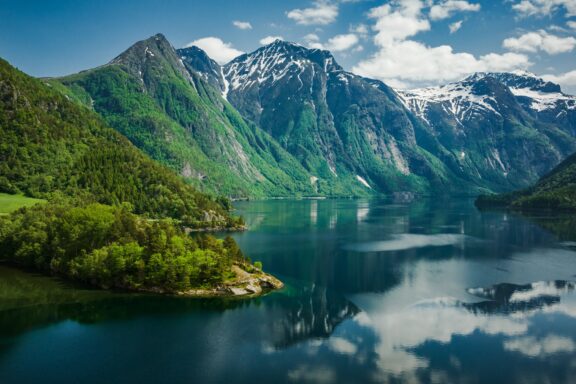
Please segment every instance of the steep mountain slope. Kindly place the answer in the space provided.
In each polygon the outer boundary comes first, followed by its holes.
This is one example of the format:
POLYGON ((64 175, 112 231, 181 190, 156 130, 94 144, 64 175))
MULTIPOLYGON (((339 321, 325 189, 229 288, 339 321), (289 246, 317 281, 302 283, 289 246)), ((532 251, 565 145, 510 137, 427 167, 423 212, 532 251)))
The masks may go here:
POLYGON ((484 195, 479 197, 476 202, 476 205, 482 208, 497 207, 509 207, 521 209, 543 209, 566 210, 576 210, 576 153, 562 162, 549 173, 543 177, 533 186, 523 190, 501 195, 484 195))
MULTIPOLYGON (((442 86, 398 92, 406 106, 420 118, 426 128, 442 148, 457 155, 457 162, 448 166, 458 174, 457 167, 470 180, 496 191, 502 191, 523 187, 535 181, 576 149, 574 123, 575 98, 561 93, 559 86, 525 74, 499 73, 477 73, 461 81, 442 86)), ((438 152, 430 150, 450 165, 438 152)))
POLYGON ((146 213, 154 217, 171 217, 184 220, 188 225, 201 226, 220 226, 230 219, 224 207, 208 196, 198 192, 170 171, 152 161, 133 146, 125 138, 106 126, 98 115, 70 101, 58 91, 38 80, 30 77, 10 66, 7 62, 0 60, 0 192, 16 193, 21 192, 33 197, 47 197, 57 190, 72 196, 108 204, 130 202, 134 207, 136 213, 146 213))
POLYGON ((108 124, 124 135, 134 144, 155 159, 175 170, 200 189, 221 193, 233 197, 293 196, 315 194, 311 177, 298 162, 265 133, 254 125, 248 124, 222 97, 218 90, 182 60, 163 35, 159 34, 146 40, 138 42, 106 65, 74 75, 51 81, 56 86, 58 81, 67 87, 66 94, 73 99, 83 103, 102 115, 108 124))
POLYGON ((343 70, 328 51, 310 50, 298 45, 281 41, 277 41, 250 53, 236 58, 220 71, 215 66, 196 68, 214 84, 218 84, 230 103, 244 116, 270 134, 308 170, 317 180, 319 191, 329 194, 358 194, 372 191, 385 192, 409 191, 422 192, 445 191, 461 182, 435 157, 418 144, 426 133, 420 124, 401 103, 394 92, 382 83, 357 76, 343 70))

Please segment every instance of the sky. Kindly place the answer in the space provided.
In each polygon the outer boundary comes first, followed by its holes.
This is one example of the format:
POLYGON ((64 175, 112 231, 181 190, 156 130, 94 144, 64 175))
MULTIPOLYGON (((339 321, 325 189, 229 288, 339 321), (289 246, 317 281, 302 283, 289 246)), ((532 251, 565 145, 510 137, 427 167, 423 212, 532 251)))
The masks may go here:
POLYGON ((278 38, 313 48, 329 49, 344 69, 360 75, 381 80, 396 88, 411 88, 436 85, 459 80, 474 72, 528 70, 560 85, 566 93, 576 94, 576 0, 241 0, 0 0, 0 57, 27 73, 37 77, 66 75, 107 63, 134 43, 158 33, 163 33, 176 49, 193 44, 202 48, 218 62, 224 63, 245 52, 250 52, 278 38))

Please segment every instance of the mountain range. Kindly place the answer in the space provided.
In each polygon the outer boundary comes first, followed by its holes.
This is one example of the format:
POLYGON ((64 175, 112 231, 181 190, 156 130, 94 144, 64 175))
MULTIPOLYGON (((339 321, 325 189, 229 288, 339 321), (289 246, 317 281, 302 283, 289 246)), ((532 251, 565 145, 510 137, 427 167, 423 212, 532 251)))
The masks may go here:
POLYGON ((406 91, 393 89, 380 81, 358 76, 343 69, 329 52, 278 40, 221 66, 198 47, 175 49, 161 33, 136 43, 107 64, 69 76, 42 80, 73 102, 99 114, 105 122, 151 158, 176 172, 188 183, 202 191, 240 198, 311 196, 366 196, 371 194, 404 192, 426 194, 502 192, 525 187, 533 183, 576 150, 576 98, 562 93, 560 87, 529 73, 476 73, 461 81, 436 87, 406 91))
POLYGON ((502 191, 526 187, 576 150, 576 98, 562 93, 560 87, 527 72, 505 73, 476 73, 461 81, 442 86, 408 91, 394 90, 379 81, 360 77, 342 69, 328 51, 308 48, 278 40, 271 44, 239 57, 221 67, 198 48, 178 50, 183 59, 210 84, 218 87, 224 97, 246 118, 270 134, 318 180, 319 185, 340 185, 341 190, 353 192, 359 183, 371 190, 387 193, 401 191, 428 193, 502 191))

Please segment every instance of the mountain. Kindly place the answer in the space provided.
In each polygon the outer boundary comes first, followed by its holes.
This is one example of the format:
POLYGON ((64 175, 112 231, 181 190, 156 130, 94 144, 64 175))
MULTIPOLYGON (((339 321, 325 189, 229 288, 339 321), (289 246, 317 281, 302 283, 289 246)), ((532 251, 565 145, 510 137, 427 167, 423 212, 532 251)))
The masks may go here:
POLYGON ((185 184, 176 174, 156 163, 143 154, 121 135, 107 126, 98 115, 72 101, 53 86, 28 76, 12 67, 5 60, 0 60, 0 192, 21 193, 35 197, 52 197, 56 192, 82 199, 106 204, 131 203, 136 213, 144 213, 151 217, 170 217, 180 219, 190 226, 219 226, 231 224, 231 219, 223 204, 185 184))
POLYGON ((289 154, 268 135, 256 126, 245 121, 239 113, 224 99, 216 84, 207 81, 200 71, 192 70, 191 65, 210 71, 211 60, 197 48, 184 49, 181 57, 162 34, 158 34, 148 39, 138 42, 107 64, 96 68, 63 78, 50 80, 51 84, 63 90, 67 96, 99 113, 109 125, 125 136, 135 145, 154 159, 173 169, 193 185, 205 191, 215 192, 238 198, 251 197, 316 195, 310 174, 289 154), (192 59, 188 52, 193 53, 197 60, 192 59))
POLYGON ((549 173, 543 177, 533 186, 526 189, 510 193, 498 195, 482 195, 476 201, 476 205, 481 208, 502 207, 508 207, 518 209, 548 209, 557 211, 562 210, 568 210, 572 211, 576 210, 576 153, 562 162, 549 173))
POLYGON ((536 180, 576 150, 575 128, 576 114, 576 98, 562 93, 558 85, 545 81, 525 72, 517 73, 477 73, 461 81, 441 86, 398 92, 404 103, 421 121, 431 135, 436 138, 442 150, 454 153, 457 157, 456 163, 432 149, 430 151, 440 157, 456 174, 459 167, 467 179, 495 191, 503 191, 525 187, 536 180))
POLYGON ((551 82, 546 81, 529 72, 523 71, 511 73, 487 73, 486 76, 490 76, 495 78, 507 86, 526 111, 542 121, 551 123, 564 128, 570 135, 576 136, 576 97, 569 95, 563 93, 560 86, 551 82))
POLYGON ((214 84, 218 84, 229 102, 247 119, 271 135, 311 173, 317 181, 319 191, 328 194, 360 194, 374 191, 388 193, 401 191, 422 192, 456 190, 461 181, 420 143, 430 139, 421 124, 401 102, 394 91, 381 82, 364 78, 343 70, 328 51, 306 48, 299 45, 278 40, 253 52, 238 57, 219 70, 214 66, 195 67, 214 84))
POLYGON ((575 98, 563 93, 558 85, 544 81, 528 73, 477 73, 459 82, 437 87, 404 91, 393 90, 382 82, 358 76, 344 70, 329 52, 278 40, 221 66, 198 47, 190 47, 176 50, 159 34, 135 44, 106 65, 49 82, 73 100, 101 114, 105 121, 150 156, 171 168, 201 190, 222 193, 232 197, 304 196, 309 195, 342 196, 405 192, 428 194, 500 192, 523 188, 531 184, 576 150, 575 98))

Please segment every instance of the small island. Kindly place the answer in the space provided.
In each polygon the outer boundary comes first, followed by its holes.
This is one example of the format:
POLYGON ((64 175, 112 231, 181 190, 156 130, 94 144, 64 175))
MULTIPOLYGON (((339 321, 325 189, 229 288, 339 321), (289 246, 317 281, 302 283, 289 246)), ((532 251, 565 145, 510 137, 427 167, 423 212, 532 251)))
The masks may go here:
POLYGON ((223 296, 252 297, 283 287, 282 282, 270 275, 264 273, 260 262, 252 263, 242 252, 231 236, 219 239, 208 233, 187 234, 178 221, 173 219, 154 219, 132 213, 132 206, 126 203, 114 206, 95 203, 72 203, 66 199, 59 202, 46 202, 19 209, 8 215, 0 217, 0 262, 40 271, 105 289, 111 289, 201 297, 223 296))

